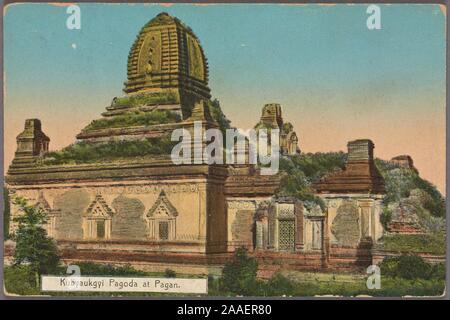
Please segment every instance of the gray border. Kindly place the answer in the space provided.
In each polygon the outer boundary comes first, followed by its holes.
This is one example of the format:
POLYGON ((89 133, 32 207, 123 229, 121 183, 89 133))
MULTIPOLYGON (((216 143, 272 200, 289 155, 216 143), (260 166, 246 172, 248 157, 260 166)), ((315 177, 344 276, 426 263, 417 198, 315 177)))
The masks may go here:
MULTIPOLYGON (((23 296, 5 296, 3 288, 3 252, 4 248, 3 244, 4 240, 3 233, 3 192, 0 192, 0 235, 2 245, 0 251, 0 300, 118 300, 177 300, 181 301, 188 300, 267 300, 267 301, 274 300, 401 300, 406 298, 396 297, 373 297, 367 298, 345 297, 262 297, 243 297, 239 298, 233 297, 145 297, 71 297, 45 296, 36 296, 31 297, 23 296)), ((198 1, 190 0, 184 0, 181 3, 206 3, 237 4, 241 3, 252 4, 263 3, 267 4, 308 3, 314 4, 323 3, 329 3, 344 4, 348 3, 361 4, 384 4, 388 3, 397 4, 444 4, 448 9, 448 0, 420 1, 422 0, 389 0, 367 1, 361 0, 339 1, 326 0, 272 1, 268 0, 257 1, 221 0, 217 1, 211 0, 202 0, 198 1)), ((0 69, 1 73, 0 82, 2 90, 0 90, 0 100, 1 104, 0 113, 0 137, 1 141, 0 146, 0 185, 3 190, 4 182, 4 133, 3 126, 4 122, 3 95, 3 32, 0 33, 0 49, 2 60, 0 69)), ((446 56, 446 81, 447 85, 446 96, 446 137, 449 137, 450 133, 449 123, 450 115, 447 111, 447 107, 450 97, 448 82, 449 69, 447 61, 449 61, 450 55, 448 30, 450 25, 447 12, 446 27, 447 47, 446 56)), ((422 299, 434 300, 441 299, 450 300, 450 294, 448 290, 450 283, 450 264, 448 263, 449 253, 448 251, 450 239, 447 235, 446 241, 447 245, 446 258, 446 291, 443 297, 412 297, 407 299, 422 299)), ((180 3, 174 0, 150 1, 137 0, 128 2, 119 0, 101 1, 80 0, 75 2, 80 3, 180 3)), ((450 166, 448 161, 450 154, 450 140, 446 138, 446 199, 450 192, 449 178, 450 166)), ((26 3, 47 3, 51 2, 68 3, 73 3, 73 1, 63 0, 52 1, 38 0, 22 1, 0 0, 1 7, 13 3, 25 2, 26 3)), ((446 214, 450 209, 450 203, 446 200, 446 214)), ((1 30, 3 31, 3 11, 2 9, 1 22, 1 30)), ((450 222, 447 215, 447 230, 450 230, 450 222)))

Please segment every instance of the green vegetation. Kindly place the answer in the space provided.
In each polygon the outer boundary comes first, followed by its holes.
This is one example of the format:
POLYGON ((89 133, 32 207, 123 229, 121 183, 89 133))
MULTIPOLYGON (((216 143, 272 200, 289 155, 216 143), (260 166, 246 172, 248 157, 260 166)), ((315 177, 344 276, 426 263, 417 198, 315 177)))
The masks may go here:
MULTIPOLYGON (((39 285, 36 284, 35 277, 29 265, 18 265, 16 266, 5 266, 4 271, 4 282, 6 291, 11 294, 28 295, 38 295, 47 294, 58 296, 145 296, 156 296, 167 295, 163 293, 150 293, 130 292, 129 293, 105 292, 41 292, 39 285)), ((89 276, 106 276, 129 277, 176 277, 172 274, 140 271, 135 269, 129 265, 119 266, 106 265, 87 262, 80 262, 76 264, 80 269, 82 275, 89 276)), ((61 265, 54 269, 51 275, 67 276, 66 271, 68 267, 61 265)))
MULTIPOLYGON (((387 161, 376 159, 376 164, 385 180, 387 193, 384 202, 385 208, 381 216, 382 223, 386 227, 390 221, 392 216, 392 206, 399 203, 404 203, 413 206, 420 219, 421 224, 428 230, 432 232, 439 232, 444 226, 443 219, 445 216, 445 199, 435 187, 427 181, 421 178, 415 170, 400 167, 387 161)), ((285 156, 280 159, 280 170, 286 173, 282 183, 282 187, 278 195, 283 196, 293 196, 304 201, 307 206, 314 203, 322 205, 321 201, 313 193, 312 184, 330 173, 344 169, 347 154, 342 152, 330 152, 328 153, 310 153, 292 156, 285 156)))
POLYGON ((401 251, 409 252, 413 250, 436 253, 443 252, 445 248, 443 231, 445 230, 445 199, 434 185, 421 178, 416 170, 402 167, 387 161, 376 159, 376 164, 385 181, 386 191, 386 195, 384 199, 384 207, 380 220, 386 230, 392 218, 402 212, 408 214, 410 219, 414 220, 420 228, 429 234, 433 234, 437 236, 417 236, 407 237, 398 236, 391 238, 386 238, 386 246, 401 251), (442 249, 437 247, 442 245, 442 249), (413 248, 417 245, 417 249, 413 248))
POLYGON ((414 190, 420 190, 422 194, 420 201, 420 205, 429 212, 432 216, 439 217, 445 217, 445 199, 433 184, 421 178, 415 170, 400 167, 387 161, 376 159, 375 161, 378 168, 385 180, 386 190, 385 204, 400 202, 412 196, 414 190))
POLYGON ((218 99, 215 99, 211 101, 210 100, 209 107, 212 118, 218 123, 220 129, 224 135, 225 137, 225 130, 230 128, 230 120, 227 119, 220 106, 220 103, 218 99))
POLYGON ((413 255, 403 255, 395 257, 386 257, 380 265, 380 270, 382 275, 397 278, 401 278, 410 280, 419 279, 423 279, 428 280, 432 279, 437 280, 445 280, 445 264, 443 263, 433 265, 427 262, 421 257, 413 255))
POLYGON ((313 204, 318 204, 323 208, 324 204, 318 197, 314 195, 312 188, 312 183, 318 180, 327 174, 331 172, 343 169, 346 161, 346 154, 342 152, 332 152, 328 153, 309 153, 292 156, 280 157, 280 171, 287 173, 282 180, 282 187, 278 195, 281 196, 292 196, 304 201, 307 207, 313 204))
POLYGON ((28 205, 26 199, 17 196, 14 200, 14 204, 18 206, 19 210, 22 214, 13 219, 18 225, 17 229, 12 239, 16 242, 14 254, 14 266, 29 265, 30 272, 35 276, 36 285, 39 287, 39 276, 43 274, 48 274, 55 271, 59 263, 59 258, 56 244, 52 239, 48 237, 43 225, 47 223, 47 218, 46 214, 41 208, 34 205, 28 205))
POLYGON ((376 246, 377 249, 382 250, 400 253, 426 253, 440 255, 445 255, 446 249, 445 235, 441 233, 437 234, 400 234, 386 235, 381 238, 376 246))
POLYGON ((46 165, 77 164, 104 162, 118 160, 128 157, 144 157, 148 155, 159 155, 170 154, 173 147, 177 142, 172 142, 168 136, 161 138, 148 138, 143 140, 125 141, 114 141, 102 144, 97 144, 86 142, 82 142, 71 145, 59 151, 48 153, 41 164, 46 165))
POLYGON ((148 105, 165 104, 174 104, 179 103, 179 97, 177 93, 173 92, 162 92, 160 93, 144 94, 124 96, 122 97, 114 98, 113 103, 112 101, 112 106, 122 106, 135 107, 148 105))
MULTIPOLYGON (((238 249, 233 260, 229 262, 223 271, 223 276, 219 278, 208 277, 208 296, 235 296, 239 295, 252 296, 304 296, 327 295, 354 296, 362 295, 379 296, 392 296, 396 297, 408 295, 419 296, 441 296, 445 288, 445 266, 441 264, 432 266, 420 261, 417 267, 412 271, 409 267, 410 263, 417 264, 417 258, 403 258, 402 264, 391 261, 382 263, 381 289, 366 289, 366 274, 346 274, 312 273, 293 271, 287 271, 276 273, 268 282, 256 278, 257 262, 254 258, 248 256, 244 249, 238 249)), ((43 294, 36 285, 34 278, 28 265, 5 266, 5 287, 8 293, 25 295, 38 294, 43 294)), ((80 270, 83 275, 154 277, 176 277, 175 273, 169 269, 162 273, 138 271, 130 266, 115 267, 110 265, 102 265, 91 263, 79 263, 80 270)), ((94 293, 82 292, 70 292, 64 293, 49 293, 58 296, 64 295, 69 296, 156 296, 171 295, 160 293, 123 293, 99 292, 94 293)), ((55 275, 65 275, 65 267, 61 266, 56 269, 55 275)), ((181 294, 176 296, 187 296, 181 294)), ((183 278, 188 277, 182 274, 183 278)))
POLYGON ((37 295, 41 294, 39 286, 36 282, 36 276, 31 270, 30 266, 24 265, 20 265, 16 266, 4 266, 4 284, 6 292, 11 294, 26 295, 37 295))
POLYGON ((112 128, 117 128, 135 126, 147 126, 151 125, 172 123, 181 121, 181 117, 175 113, 167 110, 153 110, 155 111, 147 112, 136 111, 134 112, 128 112, 122 115, 118 115, 113 117, 94 120, 87 126, 82 130, 85 131, 112 128))
MULTIPOLYGON (((263 281, 256 278, 256 271, 258 267, 256 260, 247 256, 245 249, 239 249, 232 260, 223 271, 223 277, 219 279, 209 279, 209 296, 234 296, 238 295, 255 296, 304 296, 327 295, 354 296, 362 295, 379 296, 403 296, 407 295, 422 296, 435 296, 443 294, 445 287, 445 267, 441 265, 431 266, 424 262, 428 271, 426 279, 422 276, 413 277, 417 272, 409 270, 401 266, 402 273, 381 273, 381 289, 368 289, 366 283, 367 277, 363 274, 335 274, 309 273, 294 271, 288 271, 277 273, 267 281, 263 281)), ((423 269, 423 264, 419 268, 423 269)))
POLYGON ((3 190, 4 211, 3 214, 3 230, 4 240, 7 240, 9 237, 10 216, 10 199, 8 190, 4 187, 3 190))
POLYGON ((174 270, 167 268, 164 273, 165 277, 168 278, 176 278, 176 272, 174 270))
POLYGON ((223 276, 220 283, 220 288, 226 292, 229 292, 238 295, 251 295, 255 288, 258 284, 256 279, 258 264, 256 260, 247 255, 247 250, 243 248, 238 248, 232 260, 226 264, 223 270, 223 276))

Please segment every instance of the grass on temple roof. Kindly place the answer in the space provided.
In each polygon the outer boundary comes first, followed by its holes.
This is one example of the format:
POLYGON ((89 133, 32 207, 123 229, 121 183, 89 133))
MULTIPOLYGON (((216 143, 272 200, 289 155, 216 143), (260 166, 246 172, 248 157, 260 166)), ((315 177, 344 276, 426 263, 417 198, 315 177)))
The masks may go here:
POLYGON ((161 93, 143 94, 134 95, 119 97, 114 99, 112 105, 113 106, 125 106, 134 107, 147 105, 164 104, 175 104, 180 102, 178 94, 174 92, 159 92, 161 93))
POLYGON ((125 158, 142 157, 150 155, 165 155, 170 154, 173 147, 177 142, 170 141, 170 137, 163 137, 161 138, 147 138, 143 140, 127 141, 116 141, 100 144, 96 144, 84 142, 73 144, 59 151, 51 152, 46 155, 42 162, 42 165, 53 165, 74 164, 93 163, 106 162, 125 158))
POLYGON ((109 118, 105 118, 94 120, 87 126, 82 131, 86 131, 110 128, 115 128, 135 126, 144 126, 160 124, 165 124, 174 122, 178 122, 181 120, 180 116, 171 111, 165 110, 156 110, 149 112, 138 112, 140 111, 126 113, 126 114, 116 116, 109 118))

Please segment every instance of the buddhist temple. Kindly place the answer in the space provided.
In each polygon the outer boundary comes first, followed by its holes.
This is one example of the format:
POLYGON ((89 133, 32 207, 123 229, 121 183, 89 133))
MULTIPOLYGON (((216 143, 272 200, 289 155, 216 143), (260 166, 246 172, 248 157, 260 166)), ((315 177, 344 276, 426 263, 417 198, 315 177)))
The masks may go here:
MULTIPOLYGON (((227 122, 221 108, 212 101, 208 80, 208 63, 200 42, 192 30, 178 19, 162 12, 149 21, 139 32, 129 52, 124 96, 114 97, 102 114, 79 132, 73 144, 59 151, 49 152, 50 138, 44 134, 44 125, 37 119, 26 120, 24 131, 17 136, 17 152, 5 179, 10 197, 21 196, 45 210, 51 221, 46 227, 49 235, 55 239, 64 262, 89 261, 101 263, 130 264, 139 269, 162 271, 169 268, 181 273, 198 274, 218 273, 237 248, 244 247, 260 261, 260 267, 283 266, 300 269, 349 268, 370 263, 370 248, 361 247, 361 240, 369 238, 375 242, 382 233, 379 218, 385 183, 373 163, 373 143, 369 140, 356 140, 348 144, 348 159, 345 170, 327 177, 314 186, 318 196, 323 198, 326 206, 309 208, 296 198, 278 196, 284 174, 262 175, 260 166, 253 164, 190 164, 174 165, 169 155, 172 148, 171 133, 178 127, 192 132, 195 122, 201 123, 202 129, 214 128, 225 129, 227 122)), ((264 106, 258 128, 280 129, 280 148, 282 156, 299 155, 298 137, 291 123, 283 121, 280 104, 272 103, 264 106)), ((19 213, 19 208, 11 201, 11 218, 19 213)), ((12 232, 16 226, 11 222, 12 232)))

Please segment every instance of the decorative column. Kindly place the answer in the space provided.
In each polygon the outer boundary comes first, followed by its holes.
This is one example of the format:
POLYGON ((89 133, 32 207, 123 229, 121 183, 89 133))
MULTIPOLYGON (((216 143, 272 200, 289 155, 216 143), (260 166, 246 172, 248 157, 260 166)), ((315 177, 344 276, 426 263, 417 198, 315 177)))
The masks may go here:
POLYGON ((255 238, 255 244, 256 250, 260 250, 264 249, 264 242, 263 225, 262 221, 256 221, 255 224, 256 233, 255 238))
POLYGON ((373 201, 370 199, 367 199, 363 200, 359 200, 360 223, 360 227, 361 241, 365 238, 370 237, 373 239, 373 234, 371 233, 372 227, 371 228, 372 213, 371 215, 372 209, 372 205, 373 201))
POLYGON ((295 201, 294 206, 295 224, 296 228, 295 237, 295 251, 303 251, 304 245, 304 239, 303 232, 304 234, 303 213, 303 205, 300 201, 295 201))
POLYGON ((105 219, 105 239, 110 239, 111 237, 111 219, 105 219))

